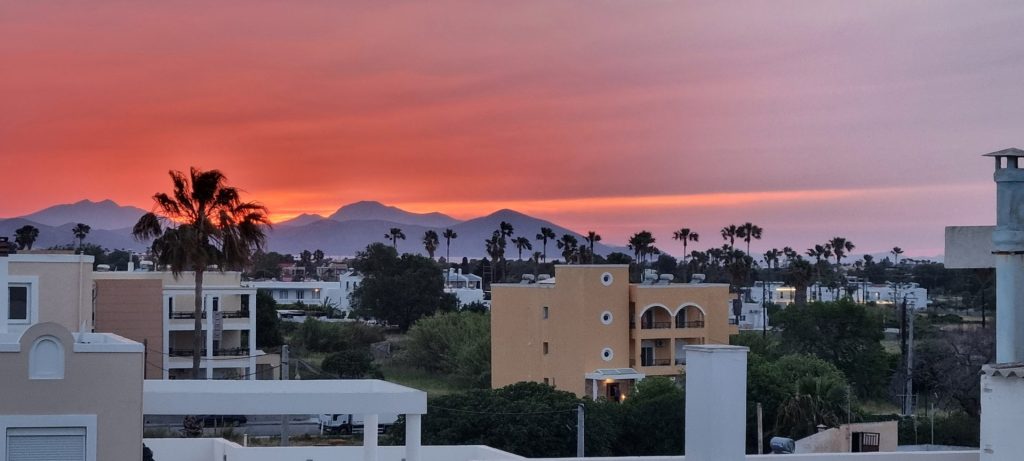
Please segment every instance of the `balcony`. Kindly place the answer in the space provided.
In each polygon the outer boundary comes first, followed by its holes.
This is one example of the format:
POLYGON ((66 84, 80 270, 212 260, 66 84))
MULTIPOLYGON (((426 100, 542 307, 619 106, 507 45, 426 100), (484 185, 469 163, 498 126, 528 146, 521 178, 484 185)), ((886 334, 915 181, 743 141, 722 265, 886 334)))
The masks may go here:
POLYGON ((667 329, 672 327, 672 323, 667 321, 649 321, 645 322, 641 321, 641 329, 667 329))
MULTIPOLYGON (((238 348, 223 348, 214 350, 214 356, 233 357, 244 357, 249 355, 249 351, 248 348, 240 347, 238 348)), ((192 357, 194 349, 168 348, 168 356, 175 357, 192 357)), ((207 349, 201 349, 201 355, 205 357, 207 353, 207 349)))
POLYGON ((238 311, 224 311, 222 314, 222 318, 250 318, 250 311, 247 309, 243 309, 238 311))
POLYGON ((647 367, 656 366, 667 366, 671 365, 671 359, 649 359, 641 357, 641 366, 647 367))
MULTIPOLYGON (((236 311, 222 311, 222 318, 226 319, 235 318, 250 318, 250 311, 246 309, 236 311)), ((170 311, 168 319, 195 319, 195 314, 191 311, 170 311)), ((207 312, 203 311, 202 315, 203 320, 207 318, 207 312)))
POLYGON ((701 320, 685 321, 677 318, 676 328, 705 328, 705 321, 701 320))
MULTIPOLYGON (((185 312, 179 311, 170 311, 168 319, 195 319, 195 314, 191 311, 185 312)), ((206 312, 202 312, 202 318, 204 319, 207 317, 206 312)))
POLYGON ((738 325, 738 319, 734 317, 732 317, 728 319, 728 324, 731 325, 738 325))

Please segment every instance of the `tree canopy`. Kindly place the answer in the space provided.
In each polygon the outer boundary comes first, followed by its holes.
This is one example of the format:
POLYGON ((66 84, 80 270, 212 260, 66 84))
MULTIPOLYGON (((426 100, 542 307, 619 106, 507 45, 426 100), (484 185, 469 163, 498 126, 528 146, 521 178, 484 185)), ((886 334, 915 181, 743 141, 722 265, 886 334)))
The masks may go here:
POLYGON ((407 253, 399 257, 396 250, 381 243, 373 243, 357 254, 352 266, 363 276, 363 280, 350 295, 351 305, 354 313, 359 316, 373 318, 397 326, 405 332, 416 320, 439 311, 450 311, 455 309, 457 301, 453 295, 445 293, 443 289, 444 279, 440 268, 431 258, 407 253))

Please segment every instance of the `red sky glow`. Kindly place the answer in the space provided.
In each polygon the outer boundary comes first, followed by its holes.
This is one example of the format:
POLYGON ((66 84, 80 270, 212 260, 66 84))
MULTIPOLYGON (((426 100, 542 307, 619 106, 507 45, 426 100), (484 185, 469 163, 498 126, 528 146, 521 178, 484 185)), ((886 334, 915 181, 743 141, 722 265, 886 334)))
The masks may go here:
POLYGON ((841 234, 857 244, 857 252, 883 252, 897 244, 915 256, 941 255, 943 226, 994 222, 991 164, 978 155, 1011 146, 1024 147, 1024 51, 1019 38, 1024 6, 1021 2, 883 1, 795 1, 691 2, 641 1, 489 2, 448 0, 427 2, 5 2, 0 5, 0 156, 9 172, 0 183, 0 218, 25 214, 47 206, 90 198, 149 208, 152 193, 169 189, 167 169, 219 168, 251 198, 265 203, 279 221, 305 212, 327 214, 347 203, 370 199, 416 211, 440 211, 465 219, 508 207, 582 231, 595 230, 617 245, 639 229, 653 230, 661 248, 676 251, 670 231, 686 226, 705 235, 703 247, 722 243, 715 237, 722 225, 752 221, 766 230, 755 250, 789 245, 800 249, 841 234))

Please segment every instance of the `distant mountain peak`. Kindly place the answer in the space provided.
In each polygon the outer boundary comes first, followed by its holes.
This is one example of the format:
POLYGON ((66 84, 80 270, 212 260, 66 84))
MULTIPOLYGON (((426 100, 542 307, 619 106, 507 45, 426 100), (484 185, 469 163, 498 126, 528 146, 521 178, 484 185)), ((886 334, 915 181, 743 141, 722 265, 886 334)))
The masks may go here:
POLYGON ((399 224, 414 225, 428 227, 444 227, 456 224, 460 221, 438 212, 426 213, 413 213, 394 206, 389 206, 377 201, 360 201, 343 206, 327 218, 338 222, 353 221, 387 221, 399 224))
POLYGON ((55 205, 21 217, 28 220, 51 226, 59 226, 70 223, 85 223, 96 229, 119 229, 133 226, 146 211, 132 206, 122 206, 109 199, 98 201, 84 199, 74 203, 55 205))

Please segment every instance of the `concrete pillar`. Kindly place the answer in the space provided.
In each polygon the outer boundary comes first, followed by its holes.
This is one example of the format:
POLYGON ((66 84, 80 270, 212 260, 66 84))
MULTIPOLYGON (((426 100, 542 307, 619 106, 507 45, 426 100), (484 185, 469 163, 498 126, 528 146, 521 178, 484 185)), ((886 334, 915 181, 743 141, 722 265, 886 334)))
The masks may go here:
POLYGON ((997 348, 996 359, 998 363, 1012 363, 1024 361, 1024 313, 1019 314, 1018 309, 1024 309, 1024 214, 1020 211, 1024 206, 1024 171, 1018 161, 1019 157, 1024 157, 1024 151, 1017 149, 1007 149, 985 155, 995 158, 995 170, 993 178, 997 185, 997 225, 993 235, 993 251, 996 260, 997 310, 997 348))
POLYGON ((420 461, 421 435, 422 428, 421 423, 422 415, 418 414, 406 414, 406 423, 405 446, 406 450, 405 461, 420 461))
POLYGON ((747 355, 748 349, 744 347, 721 345, 694 345, 685 347, 687 367, 686 379, 685 440, 685 456, 687 461, 745 461, 745 450, 747 355))
POLYGON ((378 430, 379 418, 377 414, 364 414, 363 435, 363 461, 377 461, 378 441, 378 430))

